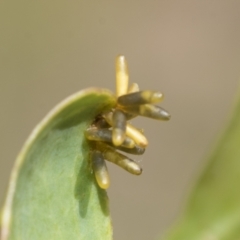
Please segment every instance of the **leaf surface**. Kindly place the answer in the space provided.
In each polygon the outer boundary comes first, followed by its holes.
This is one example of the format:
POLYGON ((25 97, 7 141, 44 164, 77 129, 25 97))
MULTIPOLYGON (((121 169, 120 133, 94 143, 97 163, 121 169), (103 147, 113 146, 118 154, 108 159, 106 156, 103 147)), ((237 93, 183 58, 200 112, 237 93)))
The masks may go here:
POLYGON ((16 161, 12 174, 5 205, 2 214, 2 240, 38 240, 47 239, 51 240, 55 239, 62 240, 70 239, 87 240, 91 239, 96 240, 108 240, 112 239, 112 229, 108 206, 108 198, 106 192, 98 187, 91 169, 91 165, 89 161, 89 153, 91 149, 84 137, 84 131, 98 114, 113 107, 116 103, 115 97, 108 90, 95 88, 91 88, 79 92, 69 97, 53 109, 34 130, 26 142, 16 161))

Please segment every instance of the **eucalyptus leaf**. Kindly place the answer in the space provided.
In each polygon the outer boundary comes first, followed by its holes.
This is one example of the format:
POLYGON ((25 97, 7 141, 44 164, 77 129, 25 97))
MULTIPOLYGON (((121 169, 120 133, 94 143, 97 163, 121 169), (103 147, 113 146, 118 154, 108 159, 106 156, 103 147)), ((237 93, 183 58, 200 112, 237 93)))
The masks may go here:
POLYGON ((51 240, 56 239, 61 240, 92 240, 107 240, 112 239, 112 231, 111 220, 109 215, 108 198, 105 190, 100 189, 97 184, 94 177, 89 160, 89 153, 91 149, 83 134, 84 130, 88 127, 96 116, 100 113, 110 109, 116 104, 116 98, 110 91, 103 89, 91 88, 79 92, 69 97, 53 109, 34 130, 26 142, 16 161, 11 177, 5 205, 2 212, 1 228, 1 240, 51 240))
POLYGON ((231 121, 225 133, 219 142, 217 147, 211 156, 210 155, 209 163, 192 193, 185 212, 177 224, 164 239, 167 240, 240 240, 240 190, 239 186, 240 182, 240 98, 237 104, 231 121))

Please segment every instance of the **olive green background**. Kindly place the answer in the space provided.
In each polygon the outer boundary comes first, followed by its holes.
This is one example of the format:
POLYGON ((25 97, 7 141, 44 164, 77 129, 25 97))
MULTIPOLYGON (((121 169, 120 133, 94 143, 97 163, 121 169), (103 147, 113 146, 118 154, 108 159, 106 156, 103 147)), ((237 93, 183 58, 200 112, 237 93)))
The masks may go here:
POLYGON ((180 213, 187 195, 199 172, 204 166, 207 155, 228 119, 232 109, 232 103, 239 88, 240 70, 240 0, 169 1, 140 0, 130 1, 123 0, 53 1, 5 0, 0 2, 0 107, 1 111, 0 126, 0 201, 2 205, 11 169, 15 158, 32 129, 58 102, 78 90, 92 86, 115 89, 115 69, 114 64, 116 55, 120 53, 126 55, 129 64, 130 80, 139 83, 142 89, 161 90, 165 95, 165 100, 161 105, 172 114, 171 122, 161 122, 140 118, 134 121, 135 125, 144 129, 150 143, 145 155, 136 158, 145 169, 141 176, 133 176, 119 168, 108 164, 111 177, 111 186, 108 191, 113 222, 115 240, 140 240, 153 239, 160 235, 173 223, 176 216, 180 213))

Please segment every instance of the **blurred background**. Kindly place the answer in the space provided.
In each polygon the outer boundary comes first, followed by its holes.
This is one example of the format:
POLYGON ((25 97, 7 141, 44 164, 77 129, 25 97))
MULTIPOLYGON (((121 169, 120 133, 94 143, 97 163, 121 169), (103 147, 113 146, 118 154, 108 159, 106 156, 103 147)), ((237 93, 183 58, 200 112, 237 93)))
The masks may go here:
POLYGON ((135 125, 144 129, 150 144, 145 154, 137 159, 145 169, 141 177, 133 176, 115 166, 108 165, 111 177, 111 186, 108 192, 113 223, 115 240, 139 240, 154 239, 164 233, 182 210, 187 197, 193 184, 206 162, 206 158, 228 120, 239 85, 240 73, 240 0, 167 1, 141 0, 110 0, 67 1, 61 0, 36 1, 24 0, 0 1, 0 106, 1 112, 0 123, 0 201, 2 205, 14 161, 24 142, 36 124, 59 102, 74 92, 92 86, 102 87, 115 90, 115 57, 120 53, 127 57, 131 82, 138 82, 142 89, 161 90, 166 96, 162 104, 172 115, 171 122, 160 122, 142 118, 135 121, 135 125))

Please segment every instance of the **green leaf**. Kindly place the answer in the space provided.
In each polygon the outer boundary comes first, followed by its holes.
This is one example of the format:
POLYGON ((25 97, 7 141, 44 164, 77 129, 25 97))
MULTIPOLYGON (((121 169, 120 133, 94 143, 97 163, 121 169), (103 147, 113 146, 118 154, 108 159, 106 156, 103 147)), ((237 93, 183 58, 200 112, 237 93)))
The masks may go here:
POLYGON ((112 239, 112 229, 108 206, 108 198, 106 192, 98 187, 91 169, 89 161, 89 155, 90 147, 84 137, 84 131, 98 114, 103 111, 111 109, 116 103, 116 99, 110 91, 103 89, 91 88, 79 92, 69 97, 52 110, 34 130, 26 142, 16 161, 11 177, 10 184, 4 208, 2 214, 2 240, 43 240, 62 239, 105 240, 112 239))
POLYGON ((239 100, 229 126, 226 131, 213 154, 211 155, 209 163, 191 195, 188 205, 184 214, 177 225, 164 239, 171 240, 240 240, 240 190, 239 186, 240 182, 240 100, 239 100))

